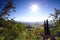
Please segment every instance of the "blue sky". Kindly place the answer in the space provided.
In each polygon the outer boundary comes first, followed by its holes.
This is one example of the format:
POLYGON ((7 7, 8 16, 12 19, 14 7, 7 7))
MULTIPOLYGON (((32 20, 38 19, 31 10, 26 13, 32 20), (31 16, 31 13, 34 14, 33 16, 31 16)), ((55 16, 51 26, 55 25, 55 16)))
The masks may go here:
POLYGON ((15 3, 16 8, 16 12, 12 12, 10 17, 12 18, 15 17, 15 20, 25 22, 39 22, 43 21, 47 19, 51 20, 51 18, 48 18, 48 17, 50 13, 54 13, 54 8, 56 8, 60 9, 60 0, 13 0, 14 5, 15 3), (38 12, 32 12, 30 8, 32 5, 38 5, 38 12))
POLYGON ((60 0, 17 0, 15 1, 14 1, 16 5, 16 13, 14 14, 15 18, 15 20, 25 22, 39 22, 43 21, 47 19, 51 20, 51 18, 48 18, 48 17, 50 13, 54 13, 54 8, 56 8, 60 9, 60 0), (37 13, 31 11, 30 9, 31 5, 38 5, 39 6, 38 11, 39 12, 35 12, 37 13))

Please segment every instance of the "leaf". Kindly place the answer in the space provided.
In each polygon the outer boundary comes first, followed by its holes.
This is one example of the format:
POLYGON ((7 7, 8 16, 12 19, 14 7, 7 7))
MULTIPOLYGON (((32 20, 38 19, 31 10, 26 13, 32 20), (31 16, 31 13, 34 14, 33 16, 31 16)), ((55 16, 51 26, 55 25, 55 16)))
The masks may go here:
POLYGON ((53 14, 49 14, 52 16, 53 16, 53 14))

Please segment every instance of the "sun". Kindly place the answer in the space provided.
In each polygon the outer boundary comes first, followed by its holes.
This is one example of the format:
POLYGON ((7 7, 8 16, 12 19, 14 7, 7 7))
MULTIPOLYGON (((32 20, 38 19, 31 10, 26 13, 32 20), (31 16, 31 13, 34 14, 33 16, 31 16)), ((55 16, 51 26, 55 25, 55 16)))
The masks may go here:
POLYGON ((32 4, 30 8, 32 12, 37 12, 38 10, 38 5, 34 4, 33 5, 32 4))

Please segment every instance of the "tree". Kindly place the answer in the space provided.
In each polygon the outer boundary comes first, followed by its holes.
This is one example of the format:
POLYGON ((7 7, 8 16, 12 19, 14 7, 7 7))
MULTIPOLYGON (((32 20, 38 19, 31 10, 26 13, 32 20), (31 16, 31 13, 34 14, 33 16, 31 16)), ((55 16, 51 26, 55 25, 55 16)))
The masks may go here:
POLYGON ((0 18, 5 18, 7 14, 9 16, 10 16, 10 12, 9 14, 10 9, 14 9, 15 12, 15 8, 13 4, 12 0, 5 0, 4 3, 6 2, 5 6, 2 4, 0 4, 0 7, 3 7, 1 9, 2 11, 0 13, 0 18))
POLYGON ((18 23, 12 19, 10 20, 4 20, 9 17, 6 17, 6 15, 10 16, 10 13, 9 13, 11 9, 14 9, 13 11, 15 11, 15 7, 14 8, 13 1, 11 0, 5 0, 4 3, 6 3, 5 6, 2 4, 0 4, 0 7, 2 7, 0 10, 1 10, 0 15, 0 40, 24 40, 24 34, 23 36, 25 29, 24 27, 25 25, 21 23, 18 23))
POLYGON ((55 8, 54 10, 54 14, 50 14, 49 18, 50 17, 54 18, 53 19, 53 21, 57 21, 60 17, 60 9, 55 8))
POLYGON ((53 21, 54 23, 54 28, 51 28, 51 33, 56 36, 60 36, 60 9, 55 8, 54 11, 56 12, 54 14, 50 14, 50 15, 53 19, 52 23, 53 21))

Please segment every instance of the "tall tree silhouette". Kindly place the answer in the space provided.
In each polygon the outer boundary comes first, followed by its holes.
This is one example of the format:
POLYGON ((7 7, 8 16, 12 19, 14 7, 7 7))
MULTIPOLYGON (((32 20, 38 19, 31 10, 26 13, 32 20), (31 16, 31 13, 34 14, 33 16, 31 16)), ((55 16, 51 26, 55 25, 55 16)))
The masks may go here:
POLYGON ((50 33, 48 21, 47 19, 46 22, 44 20, 44 33, 49 35, 50 33))
POLYGON ((45 22, 44 20, 44 35, 43 40, 48 40, 49 36, 50 38, 50 33, 48 21, 47 19, 45 22))

